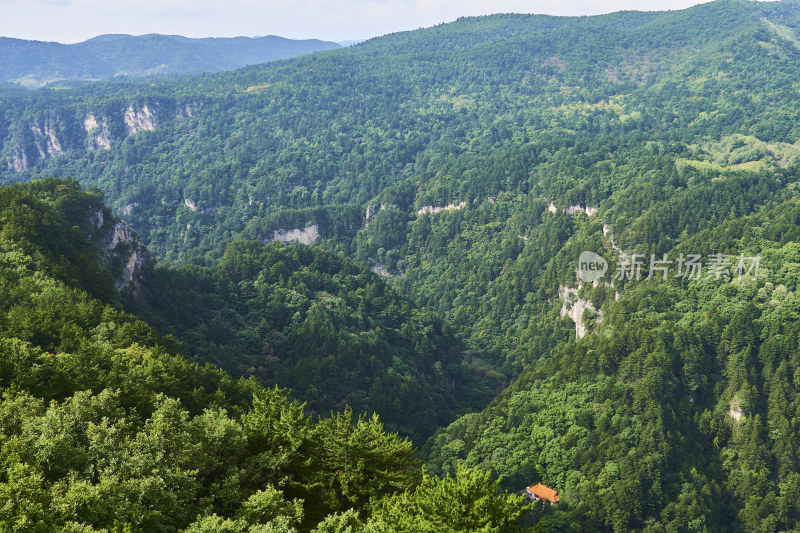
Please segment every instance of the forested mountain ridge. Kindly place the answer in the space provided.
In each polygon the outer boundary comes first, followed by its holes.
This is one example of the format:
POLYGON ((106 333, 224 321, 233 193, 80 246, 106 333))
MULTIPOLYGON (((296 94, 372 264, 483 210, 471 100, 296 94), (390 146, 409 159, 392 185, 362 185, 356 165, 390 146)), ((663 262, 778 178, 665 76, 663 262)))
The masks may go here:
POLYGON ((28 183, 25 188, 4 188, 3 193, 3 236, 13 239, 22 252, 40 261, 37 270, 72 287, 82 289, 107 304, 120 304, 120 292, 130 295, 135 295, 146 274, 153 266, 152 261, 130 226, 115 216, 105 204, 102 192, 95 188, 85 193, 75 180, 58 180, 51 178, 28 183), (43 208, 45 201, 49 208, 43 208))
POLYGON ((148 300, 125 302, 164 332, 174 333, 206 360, 223 353, 232 370, 278 380, 299 370, 295 357, 307 349, 316 368, 339 363, 350 346, 329 341, 322 350, 292 344, 293 326, 344 325, 356 337, 374 339, 369 328, 406 322, 382 339, 398 339, 399 356, 452 355, 500 385, 508 377, 511 385, 483 412, 467 414, 434 436, 424 448, 431 473, 457 473, 463 463, 493 470, 511 490, 540 480, 563 495, 558 506, 535 509, 535 519, 552 531, 787 531, 799 527, 797 377, 798 172, 800 161, 800 94, 795 76, 800 66, 800 3, 723 0, 680 11, 569 18, 511 15, 462 19, 451 24, 374 39, 353 47, 227 73, 145 83, 113 83, 34 92, 0 91, 6 115, 0 117, 8 182, 43 174, 71 175, 102 190, 162 262, 148 300), (671 261, 672 270, 695 253, 727 262, 727 275, 646 279, 651 260, 671 261), (601 255, 610 267, 596 285, 576 279, 577 261, 585 250, 601 255), (642 280, 619 275, 617 266, 630 253, 642 260, 642 280), (750 279, 740 279, 736 257, 760 257, 762 269, 750 279), (422 350, 411 349, 416 332, 430 326, 438 338, 422 350), (170 284, 202 287, 170 302, 170 284), (278 364, 269 356, 279 345, 295 350, 278 364), (271 243, 293 240, 316 244, 310 249, 271 243), (387 278, 378 284, 355 259, 387 278), (267 271, 260 263, 284 265, 280 271, 267 271), (371 305, 374 290, 389 297, 371 305), (299 317, 286 313, 296 300, 299 317))
POLYGON ((62 80, 98 80, 122 76, 139 76, 168 75, 229 70, 317 51, 339 48, 336 43, 312 39, 306 40, 293 40, 275 36, 222 38, 189 38, 180 36, 152 34, 138 36, 116 34, 100 36, 74 44, 34 41, 0 37, 0 54, 4 59, 0 69, 0 80, 26 86, 39 86, 62 80))
MULTIPOLYGON (((406 274, 397 282, 419 302, 443 314, 458 331, 486 348, 507 353, 508 365, 531 358, 564 337, 566 329, 539 337, 536 343, 515 340, 530 323, 525 294, 539 291, 535 279, 522 282, 521 291, 492 281, 512 274, 504 264, 509 258, 527 271, 543 269, 524 259, 544 245, 549 251, 529 259, 546 262, 562 245, 575 217, 536 220, 552 201, 562 211, 571 206, 596 207, 646 187, 648 176, 687 183, 738 157, 778 169, 795 158, 797 92, 791 89, 799 52, 791 36, 798 17, 796 2, 760 3, 726 0, 670 13, 621 13, 598 17, 568 18, 510 15, 463 19, 448 25, 370 40, 355 47, 219 75, 150 84, 115 84, 70 90, 2 94, 4 108, 13 110, 0 125, 8 181, 40 173, 77 176, 84 184, 97 184, 157 255, 171 261, 217 262, 232 237, 270 241, 282 232, 316 227, 319 240, 391 274, 406 274), (458 249, 488 239, 499 254, 458 249), (464 208, 425 215, 425 209, 460 205, 464 208), (484 228, 459 244, 456 233, 484 228)), ((644 211, 668 193, 663 190, 634 204, 615 202, 611 216, 628 221, 632 215, 618 210, 644 211)), ((558 286, 550 279, 537 302, 556 297, 558 286)))
POLYGON ((293 396, 305 402, 309 413, 323 416, 350 407, 356 412, 378 412, 387 429, 412 438, 415 443, 422 444, 436 429, 454 420, 457 415, 484 407, 506 381, 505 377, 489 368, 472 354, 465 363, 466 347, 437 315, 417 308, 364 265, 319 247, 241 241, 230 244, 216 268, 158 268, 144 278, 134 304, 127 306, 163 334, 170 333, 181 339, 188 354, 197 362, 211 362, 237 376, 252 376, 265 385, 274 384, 291 389, 293 396))
POLYGON ((465 416, 432 439, 429 450, 432 472, 447 472, 461 464, 485 466, 506 477, 507 486, 516 487, 532 478, 561 488, 563 504, 545 519, 549 530, 703 530, 786 531, 795 529, 800 519, 800 481, 796 443, 798 435, 798 329, 797 294, 799 205, 797 197, 757 213, 721 222, 718 227, 680 238, 667 257, 700 250, 732 256, 761 253, 758 276, 739 276, 731 270, 721 280, 707 273, 688 281, 671 275, 646 280, 647 264, 641 279, 624 282, 626 288, 584 285, 576 294, 595 305, 594 334, 562 344, 538 365, 530 367, 482 413, 465 416))
POLYGON ((100 190, 84 193, 76 181, 51 178, 31 182, 23 188, 6 188, 2 195, 2 231, 25 254, 40 260, 38 270, 72 287, 84 290, 105 303, 119 306, 123 304, 163 334, 174 334, 189 358, 201 364, 210 362, 236 376, 254 376, 261 384, 287 386, 294 398, 302 400, 309 415, 321 416, 351 408, 357 413, 378 413, 389 431, 401 433, 421 445, 437 429, 464 413, 482 408, 505 383, 505 378, 474 360, 464 364, 465 346, 434 313, 422 311, 387 286, 386 282, 364 265, 320 248, 244 241, 231 243, 217 268, 157 268, 130 228, 106 208, 100 190))
POLYGON ((347 410, 313 421, 285 390, 261 387, 253 379, 236 380, 220 369, 188 362, 175 339, 161 336, 136 317, 119 310, 115 301, 103 302, 88 292, 111 287, 112 274, 103 267, 103 253, 79 231, 84 221, 92 221, 101 195, 83 193, 73 181, 50 179, 0 189, 0 466, 0 526, 4 531, 75 532, 131 531, 246 532, 351 531, 360 532, 437 530, 455 532, 512 530, 528 509, 518 497, 497 490, 497 483, 483 471, 460 469, 455 477, 440 479, 424 473, 410 441, 385 431, 377 415, 370 417, 347 410), (480 502, 465 513, 459 502, 480 502))

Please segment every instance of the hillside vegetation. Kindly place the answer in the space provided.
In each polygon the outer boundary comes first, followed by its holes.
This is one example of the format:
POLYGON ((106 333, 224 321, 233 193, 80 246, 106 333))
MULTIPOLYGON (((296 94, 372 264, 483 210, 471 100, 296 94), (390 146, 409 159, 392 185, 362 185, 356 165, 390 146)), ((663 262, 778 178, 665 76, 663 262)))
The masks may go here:
POLYGON ((283 389, 262 387, 252 379, 236 380, 220 369, 187 361, 175 339, 159 335, 144 322, 89 294, 79 268, 101 269, 111 281, 101 256, 78 229, 91 213, 63 208, 98 201, 67 182, 53 179, 22 186, 0 188, 0 465, 0 527, 4 531, 46 532, 135 531, 247 532, 432 530, 445 531, 498 531, 516 523, 526 511, 519 497, 497 492, 497 483, 485 471, 460 469, 454 477, 438 478, 423 472, 411 442, 385 430, 378 416, 355 415, 349 408, 316 421, 283 389), (473 512, 462 513, 459 502, 482 502, 473 512), (414 508, 426 509, 423 516, 404 514, 414 508), (52 249, 65 253, 54 262, 52 249))
MULTIPOLYGON (((420 441, 428 476, 464 476, 464 467, 492 473, 504 489, 516 491, 539 480, 562 495, 558 506, 537 506, 524 520, 550 531, 788 531, 800 528, 797 301, 800 143, 800 2, 720 0, 677 12, 628 12, 581 18, 512 15, 466 18, 449 24, 372 39, 357 46, 224 73, 144 82, 107 83, 31 92, 0 90, 5 183, 43 175, 72 176, 86 187, 98 187, 118 215, 131 222, 159 265, 120 299, 124 308, 180 341, 194 362, 214 362, 239 376, 292 388, 316 415, 351 405, 358 411, 377 411, 390 428, 420 441), (575 276, 584 251, 596 253, 609 265, 604 277, 591 284, 575 276), (702 258, 700 275, 686 276, 687 258, 702 258), (641 273, 619 269, 634 255, 641 263, 641 273), (484 409, 488 390, 508 386, 484 409), (760 261, 757 271, 745 269, 744 258, 760 261), (649 268, 669 264, 668 276, 649 268)), ((404 494, 387 513, 416 508, 404 494)))
POLYGON ((408 436, 421 445, 437 428, 452 421, 456 415, 484 407, 491 398, 492 389, 504 385, 505 377, 477 364, 463 364, 465 347, 436 314, 417 309, 365 266, 317 247, 241 241, 230 244, 217 268, 159 269, 146 280, 134 309, 161 333, 171 333, 182 340, 184 348, 198 362, 211 362, 236 375, 254 376, 262 383, 289 387, 312 413, 324 415, 350 407, 357 412, 377 412, 388 428, 408 436))

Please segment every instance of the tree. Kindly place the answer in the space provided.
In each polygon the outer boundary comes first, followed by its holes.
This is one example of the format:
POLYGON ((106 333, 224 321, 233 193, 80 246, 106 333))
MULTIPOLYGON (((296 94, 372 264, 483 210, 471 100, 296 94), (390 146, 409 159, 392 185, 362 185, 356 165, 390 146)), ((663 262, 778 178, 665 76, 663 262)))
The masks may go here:
POLYGON ((498 492, 499 483, 487 472, 459 467, 455 477, 437 478, 424 473, 421 483, 415 489, 386 498, 378 504, 369 522, 368 531, 390 531, 398 533, 416 533, 422 531, 434 531, 444 533, 498 533, 518 529, 518 521, 532 509, 532 505, 523 505, 523 497, 498 492))

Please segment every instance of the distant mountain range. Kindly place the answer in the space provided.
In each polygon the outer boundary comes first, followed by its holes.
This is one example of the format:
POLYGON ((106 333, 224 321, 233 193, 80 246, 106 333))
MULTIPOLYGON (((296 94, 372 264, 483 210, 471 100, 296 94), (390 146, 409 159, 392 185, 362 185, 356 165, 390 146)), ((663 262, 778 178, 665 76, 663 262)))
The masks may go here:
POLYGON ((34 88, 57 80, 99 80, 121 76, 139 76, 223 71, 318 51, 339 48, 339 44, 315 39, 295 40, 275 36, 195 39, 181 36, 152 34, 137 36, 122 34, 109 34, 96 37, 80 43, 68 44, 7 38, 0 38, 0 80, 34 88))

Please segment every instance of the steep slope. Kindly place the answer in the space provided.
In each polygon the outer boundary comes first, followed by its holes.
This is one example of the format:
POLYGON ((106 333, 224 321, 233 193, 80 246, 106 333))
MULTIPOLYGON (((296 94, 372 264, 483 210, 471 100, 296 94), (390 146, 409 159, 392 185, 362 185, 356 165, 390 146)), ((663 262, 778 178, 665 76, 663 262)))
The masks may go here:
MULTIPOLYGON (((209 288, 191 298, 201 303, 206 292, 234 314, 205 313, 175 329, 178 334, 206 333, 212 323, 237 323, 248 331, 267 312, 254 281, 265 281, 265 294, 309 278, 327 294, 296 289, 301 304, 320 309, 320 325, 361 305, 330 289, 329 253, 266 244, 292 237, 340 251, 367 264, 422 309, 438 313, 468 348, 463 359, 486 353, 510 377, 520 376, 485 412, 465 415, 429 442, 432 471, 456 473, 461 462, 496 470, 514 491, 538 479, 562 492, 561 504, 536 512, 555 531, 790 530, 798 528, 797 373, 796 255, 800 105, 796 82, 800 56, 796 37, 800 4, 724 0, 670 13, 625 13, 581 19, 516 16, 486 17, 372 40, 355 47, 222 75, 208 75, 157 86, 132 84, 2 95, 4 107, 14 111, 0 118, 9 181, 47 171, 73 175, 101 187, 163 259, 207 265, 187 268, 209 288), (256 267, 234 276, 217 264, 245 246, 267 257, 298 257, 283 274, 256 267), (576 278, 577 261, 586 250, 608 262, 607 275, 595 285, 576 278), (700 279, 673 276, 696 254, 726 262, 727 276, 706 269, 700 279), (738 257, 760 255, 764 265, 755 279, 739 280, 738 257), (642 263, 642 280, 619 269, 633 253, 642 263), (671 276, 646 280, 651 262, 671 264, 671 276), (241 236, 261 243, 227 245, 241 236)), ((216 332, 189 342, 198 351, 238 343, 215 340, 216 332)), ((282 339, 285 329, 244 340, 282 339)), ((169 307, 152 316, 169 317, 169 307)))
MULTIPOLYGON (((457 415, 486 406, 494 391, 478 378, 479 372, 491 384, 493 373, 479 365, 437 316, 419 309, 388 287, 384 280, 364 266, 318 247, 244 241, 230 244, 217 268, 158 269, 142 285, 142 294, 131 307, 162 333, 171 333, 183 341, 186 351, 198 362, 211 362, 236 375, 249 375, 264 383, 290 388, 295 397, 305 402, 309 411, 323 416, 349 406, 357 412, 378 412, 389 431, 398 431, 421 444, 438 428, 452 421, 457 415)), ((502 377, 492 385, 498 389, 505 383, 502 377)))
POLYGON ((388 287, 384 280, 359 263, 316 247, 248 242, 230 243, 220 264, 215 269, 154 269, 155 265, 130 228, 111 214, 98 190, 86 195, 75 181, 50 178, 0 190, 2 234, 13 240, 17 249, 38 261, 37 269, 66 284, 87 291, 111 305, 123 303, 163 334, 174 334, 194 362, 215 364, 236 376, 251 376, 263 384, 287 387, 317 417, 350 407, 357 413, 377 412, 392 432, 398 431, 421 444, 440 427, 466 412, 484 407, 505 380, 482 366, 437 316, 420 310, 388 287))
MULTIPOLYGON (((0 125, 7 168, 3 179, 16 181, 34 173, 71 174, 102 187, 117 208, 139 203, 129 218, 152 249, 174 261, 213 252, 223 225, 240 234, 248 221, 263 219, 282 209, 355 204, 362 208, 386 187, 408 180, 413 185, 429 184, 453 154, 486 157, 499 148, 556 138, 569 139, 599 133, 600 126, 617 134, 648 130, 652 136, 681 130, 696 117, 700 105, 673 88, 694 68, 698 80, 709 74, 708 94, 737 84, 752 61, 769 71, 793 67, 793 56, 777 57, 757 42, 776 40, 747 3, 724 0, 682 12, 651 14, 628 13, 579 19, 515 16, 502 16, 463 20, 450 25, 375 39, 352 48, 283 63, 155 87, 148 85, 103 85, 95 88, 5 96, 3 106, 16 111, 0 125), (741 60, 729 65, 721 49, 744 48, 741 60), (739 75, 739 79, 714 78, 716 66, 739 75), (710 54, 716 54, 717 63, 705 64, 710 54), (673 112, 687 115, 675 124, 673 112), (50 131, 59 143, 47 144, 50 131), (639 110, 656 103, 651 114, 639 110), (144 129, 155 133, 132 137, 144 129)), ((458 203, 475 191, 444 190, 429 202, 458 203)), ((730 133, 744 126, 727 115, 702 126, 709 133, 718 124, 730 133)), ((783 94, 773 105, 793 104, 793 95, 783 94)), ((321 236, 350 240, 353 232, 325 234, 321 236)), ((512 187, 491 176, 493 190, 512 187)))
POLYGON ((431 467, 433 472, 453 471, 458 464, 486 467, 505 477, 507 487, 516 488, 538 479, 559 489, 563 505, 540 514, 551 530, 615 530, 687 529, 784 531, 796 529, 800 520, 798 461, 795 443, 798 437, 797 396, 798 343, 797 282, 800 202, 796 198, 756 214, 727 220, 718 227, 679 239, 667 257, 704 251, 705 270, 695 280, 676 279, 676 263, 665 281, 658 271, 653 279, 628 280, 618 302, 606 287, 584 287, 580 294, 600 307, 603 318, 593 335, 562 345, 544 361, 528 369, 484 413, 465 416, 430 442, 431 467), (732 259, 719 279, 710 270, 710 254, 761 256, 759 271, 739 277, 732 259))
POLYGON ((677 187, 685 187, 738 160, 743 171, 786 166, 793 162, 797 133, 798 94, 791 89, 800 54, 790 38, 797 3, 766 4, 727 0, 669 13, 621 13, 599 17, 565 18, 508 15, 460 20, 452 24, 375 39, 349 49, 162 86, 109 84, 89 89, 3 94, 3 106, 16 111, 0 121, 7 180, 19 180, 42 171, 71 176, 101 187, 156 254, 171 261, 215 264, 232 236, 264 241, 316 228, 318 242, 354 256, 387 275, 416 301, 442 314, 474 348, 494 351, 509 375, 568 336, 571 327, 546 302, 558 298, 559 282, 544 268, 572 232, 578 209, 605 220, 624 242, 626 229, 612 227, 666 198, 677 187), (635 195, 637 202, 617 201, 635 195))
POLYGON ((564 216, 582 210, 604 220, 625 244, 627 228, 613 227, 712 173, 737 164, 746 171, 786 167, 793 161, 797 137, 798 94, 791 89, 800 54, 789 35, 797 3, 766 4, 727 0, 669 13, 621 13, 599 17, 565 18, 509 15, 460 20, 452 24, 375 39, 349 49, 160 86, 111 84, 89 89, 4 94, 4 106, 15 111, 0 123, 7 180, 18 180, 42 171, 73 176, 101 187, 157 255, 171 261, 215 264, 232 236, 266 241, 316 228, 319 242, 354 256, 387 275, 416 301, 442 314, 473 347, 494 351, 510 375, 568 336, 571 328, 546 301, 558 298, 559 283, 551 273, 565 270, 563 263, 544 268, 562 247, 580 217, 564 216))
POLYGON ((76 269, 102 264, 102 252, 83 253, 94 248, 65 217, 93 218, 96 211, 64 210, 65 206, 94 205, 98 196, 83 193, 68 181, 48 180, 0 190, 0 465, 0 530, 57 532, 70 531, 332 531, 348 526, 350 531, 385 531, 388 527, 414 530, 421 518, 398 516, 398 510, 424 507, 426 524, 448 524, 450 531, 498 530, 512 527, 527 510, 518 497, 497 491, 497 483, 486 473, 461 469, 455 478, 439 479, 422 472, 409 441, 385 432, 377 417, 353 416, 351 409, 315 423, 284 390, 263 388, 251 380, 237 380, 210 365, 200 366, 185 359, 173 339, 158 336, 146 323, 93 297, 80 286, 86 281, 76 269), (465 513, 438 505, 438 495, 485 502, 484 512, 465 513))
POLYGON ((106 303, 119 303, 119 290, 134 295, 144 272, 152 267, 152 262, 131 228, 113 214, 104 203, 102 194, 97 188, 85 194, 76 181, 50 178, 29 183, 24 187, 9 187, 2 189, 0 201, 3 211, 0 220, 4 237, 14 241, 15 247, 35 260, 37 270, 72 287, 82 289, 106 303))

